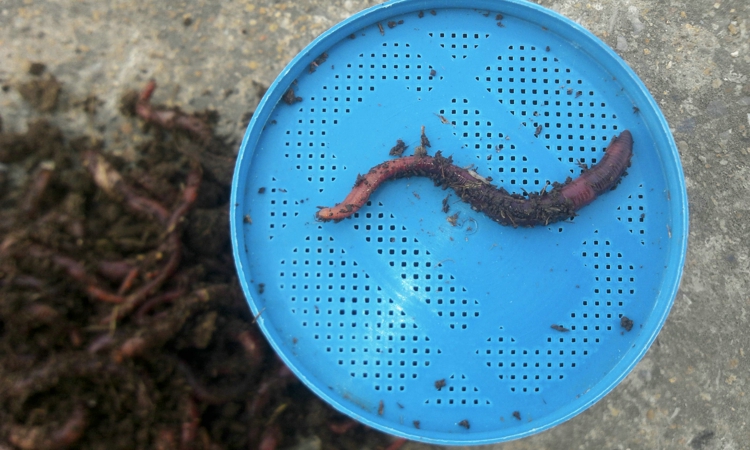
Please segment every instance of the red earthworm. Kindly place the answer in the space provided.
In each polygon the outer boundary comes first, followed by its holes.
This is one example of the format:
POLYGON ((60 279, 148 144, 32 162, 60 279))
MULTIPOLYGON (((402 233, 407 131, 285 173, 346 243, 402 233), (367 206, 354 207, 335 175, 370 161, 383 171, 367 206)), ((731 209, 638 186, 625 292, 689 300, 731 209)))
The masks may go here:
POLYGON ((281 389, 294 380, 294 376, 287 366, 282 364, 273 371, 269 370, 265 372, 267 374, 256 389, 251 399, 246 402, 246 410, 250 425, 248 434, 248 438, 251 443, 260 442, 264 439, 261 433, 261 427, 257 425, 259 421, 265 421, 265 416, 262 414, 264 409, 272 399, 272 396, 276 391, 281 389))
POLYGON ((113 352, 112 357, 115 362, 120 363, 126 359, 130 359, 142 355, 149 347, 149 341, 141 336, 135 336, 128 339, 113 352))
POLYGON ((186 402, 187 404, 186 418, 183 422, 181 428, 181 443, 180 450, 194 448, 194 442, 196 439, 198 433, 198 429, 200 425, 200 412, 194 400, 191 396, 187 396, 186 402))
POLYGON ((114 337, 108 332, 106 332, 93 339, 87 348, 87 352, 91 354, 95 354, 101 351, 109 349, 115 342, 114 337))
POLYGON ((59 429, 47 435, 46 436, 41 427, 28 427, 17 425, 11 427, 8 437, 8 441, 13 445, 24 450, 42 449, 59 450, 68 448, 80 440, 88 424, 88 409, 83 405, 78 403, 72 412, 67 422, 59 429))
POLYGON ((258 450, 276 450, 282 434, 280 428, 278 424, 272 424, 265 428, 261 437, 260 442, 258 445, 258 450))
POLYGON ((99 274, 113 282, 121 282, 133 270, 134 266, 125 261, 96 261, 96 269, 99 274))
POLYGON ((29 218, 35 215, 42 198, 49 185, 53 175, 54 169, 54 164, 48 163, 42 163, 30 185, 24 198, 19 207, 20 211, 29 218))
POLYGON ((178 203, 169 217, 166 226, 168 233, 172 233, 182 220, 197 198, 199 189, 203 175, 201 166, 193 162, 191 170, 186 177, 185 184, 178 203))
MULTIPOLYGON (((16 286, 20 287, 33 289, 40 290, 44 287, 44 282, 38 278, 28 275, 16 275, 11 278, 9 284, 11 283, 16 286)), ((0 286, 3 286, 6 280, 0 281, 0 286)))
POLYGON ((250 389, 254 377, 248 376, 241 380, 227 386, 217 387, 209 387, 202 383, 189 365, 180 360, 177 366, 190 388, 194 397, 202 402, 209 404, 222 404, 237 399, 241 399, 243 395, 250 389))
POLYGON ((139 168, 131 168, 128 174, 129 179, 151 197, 163 203, 167 203, 178 196, 179 191, 163 179, 155 177, 148 173, 144 170, 139 168))
POLYGON ((160 223, 164 224, 169 221, 169 213, 166 208, 159 203, 149 198, 138 195, 123 179, 119 172, 114 169, 104 158, 99 152, 91 150, 84 153, 84 164, 88 169, 97 185, 106 192, 111 195, 121 198, 125 204, 133 210, 137 212, 145 213, 157 219, 160 223))
POLYGON ((470 203, 475 210, 482 212, 498 223, 515 227, 544 225, 574 217, 579 209, 591 203, 595 198, 616 186, 630 164, 633 142, 631 133, 626 129, 610 143, 602 160, 574 180, 569 179, 562 183, 553 183, 552 189, 524 195, 508 193, 503 187, 497 188, 471 170, 461 168, 452 164, 452 157, 444 158, 439 150, 433 157, 427 155, 406 157, 382 163, 374 167, 364 176, 358 175, 354 188, 342 202, 332 207, 322 207, 316 214, 317 219, 323 221, 339 221, 356 213, 367 201, 374 190, 385 180, 414 176, 424 176, 434 180, 436 184, 452 188, 465 202, 470 203))
POLYGON ((68 334, 70 341, 73 346, 77 348, 81 346, 83 343, 83 336, 81 335, 81 331, 75 328, 71 328, 68 334))
POLYGON ((87 293, 93 297, 104 302, 117 304, 122 303, 125 299, 124 297, 111 293, 105 289, 95 277, 87 273, 84 264, 74 259, 57 253, 37 245, 30 245, 23 250, 34 258, 51 260, 55 265, 65 270, 69 276, 83 285, 87 293))
POLYGON ((245 330, 237 335, 236 339, 241 345, 247 354, 253 366, 257 366, 261 364, 265 355, 258 334, 250 330, 245 330))
POLYGON ((207 140, 211 137, 211 132, 206 122, 203 118, 187 114, 183 112, 178 108, 170 108, 156 107, 150 104, 150 100, 153 93, 156 88, 156 84, 155 80, 150 80, 139 94, 135 108, 135 113, 140 117, 147 122, 153 123, 166 130, 179 129, 185 131, 200 139, 207 140))
POLYGON ((136 321, 141 324, 145 323, 147 316, 154 308, 163 303, 171 303, 185 295, 187 293, 185 289, 178 288, 173 290, 163 293, 152 298, 145 302, 138 310, 135 315, 136 321))
POLYGON ((359 422, 349 419, 342 422, 335 422, 329 423, 329 429, 334 433, 339 435, 344 434, 361 424, 359 422))
POLYGON ((27 315, 36 322, 44 324, 52 323, 60 319, 60 313, 49 305, 38 303, 32 303, 22 310, 27 315))
POLYGON ((117 292, 118 295, 123 295, 131 289, 137 278, 140 273, 140 269, 137 267, 133 267, 129 272, 123 280, 117 292))
POLYGON ((164 428, 164 429, 159 430, 155 438, 154 445, 155 450, 173 450, 177 449, 176 434, 174 430, 164 428))

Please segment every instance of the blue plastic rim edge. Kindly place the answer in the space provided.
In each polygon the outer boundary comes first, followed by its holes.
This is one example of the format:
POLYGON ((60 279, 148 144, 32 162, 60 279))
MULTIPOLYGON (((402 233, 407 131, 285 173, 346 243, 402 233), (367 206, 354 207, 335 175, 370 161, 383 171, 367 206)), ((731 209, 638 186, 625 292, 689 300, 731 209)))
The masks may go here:
POLYGON ((256 144, 271 113, 291 82, 306 70, 322 49, 327 49, 356 31, 392 16, 429 9, 454 8, 500 11, 512 15, 521 15, 553 32, 568 38, 574 36, 577 47, 613 72, 626 75, 617 78, 640 107, 644 122, 649 124, 656 147, 660 149, 671 199, 669 212, 673 218, 672 240, 670 260, 672 264, 665 268, 665 279, 670 281, 659 294, 651 319, 656 323, 651 334, 642 333, 633 346, 639 351, 630 351, 598 384, 601 388, 581 402, 560 410, 555 419, 520 433, 499 436, 495 433, 480 433, 463 436, 441 433, 428 435, 394 430, 359 414, 333 397, 313 383, 305 369, 295 366, 278 344, 261 314, 257 322, 274 349, 300 380, 328 403, 340 411, 367 425, 387 433, 399 435, 411 440, 448 445, 474 445, 496 443, 525 437, 555 426, 577 415, 604 397, 628 375, 649 349, 665 322, 677 293, 686 256, 688 231, 688 204, 683 172, 678 152, 667 123, 655 101, 641 80, 618 55, 589 31, 563 16, 535 4, 517 0, 434 0, 394 0, 365 10, 334 26, 312 42, 292 60, 271 85, 259 104, 242 141, 236 164, 231 194, 230 224, 234 258, 242 287, 254 315, 260 313, 253 299, 254 292, 243 274, 248 263, 242 227, 244 199, 242 193, 256 144))

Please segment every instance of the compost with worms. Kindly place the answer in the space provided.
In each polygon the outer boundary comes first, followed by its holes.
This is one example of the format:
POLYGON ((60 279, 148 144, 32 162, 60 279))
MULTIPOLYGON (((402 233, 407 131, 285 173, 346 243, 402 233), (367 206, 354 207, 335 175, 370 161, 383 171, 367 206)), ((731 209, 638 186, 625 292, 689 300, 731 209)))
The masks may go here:
POLYGON ((123 117, 120 138, 103 143, 88 137, 70 138, 51 123, 77 114, 95 116, 95 108, 68 106, 63 115, 56 112, 60 85, 36 65, 17 90, 37 92, 29 102, 40 119, 30 121, 27 132, 0 132, 0 401, 0 448, 51 449, 276 449, 313 441, 327 449, 386 448, 392 440, 335 412, 301 385, 261 337, 239 287, 231 256, 228 227, 229 190, 234 164, 233 146, 217 138, 210 129, 214 114, 192 114, 151 104, 154 82, 123 96, 123 117), (132 124, 146 124, 148 135, 133 129, 132 124))

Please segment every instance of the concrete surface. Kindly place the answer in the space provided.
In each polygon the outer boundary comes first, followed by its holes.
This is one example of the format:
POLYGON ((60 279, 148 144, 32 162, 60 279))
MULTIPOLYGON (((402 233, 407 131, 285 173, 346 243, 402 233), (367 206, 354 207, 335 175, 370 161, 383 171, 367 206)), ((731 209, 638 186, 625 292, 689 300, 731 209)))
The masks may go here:
MULTIPOLYGON (((513 449, 750 449, 750 330, 750 180, 750 29, 750 3, 745 0, 638 0, 560 1, 545 0, 538 2, 584 25, 619 53, 647 85, 668 119, 679 147, 687 181, 691 211, 690 245, 682 286, 670 316, 655 345, 627 379, 598 404, 568 422, 531 438, 486 448, 513 449)), ((100 135, 116 150, 123 130, 117 118, 118 99, 124 89, 140 87, 151 76, 161 83, 155 99, 191 109, 214 108, 221 114, 220 132, 239 140, 245 127, 241 119, 254 109, 264 86, 268 86, 291 58, 324 29, 377 2, 350 0, 255 0, 175 2, 145 1, 5 0, 0 4, 0 106, 6 129, 20 131, 33 113, 13 87, 28 78, 29 62, 40 61, 64 84, 59 114, 55 120, 71 133, 100 135), (95 115, 82 114, 82 101, 93 92, 101 102, 95 115)), ((411 443, 403 448, 412 450, 435 447, 411 443)))

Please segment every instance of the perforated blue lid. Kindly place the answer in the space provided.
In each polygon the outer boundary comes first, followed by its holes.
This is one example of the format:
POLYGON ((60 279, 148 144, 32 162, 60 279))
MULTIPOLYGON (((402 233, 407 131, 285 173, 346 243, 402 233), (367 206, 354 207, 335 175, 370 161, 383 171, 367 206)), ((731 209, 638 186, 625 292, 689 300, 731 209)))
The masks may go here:
POLYGON ((477 444, 504 441, 540 432, 581 412, 614 388, 642 357, 663 325, 677 290, 686 251, 688 217, 685 185, 677 151, 663 116, 641 81, 615 53, 577 24, 531 3, 516 1, 401 1, 388 2, 357 14, 323 34, 295 58, 271 86, 254 115, 240 149, 232 191, 231 229, 237 269, 248 301, 271 345, 304 383, 335 408, 375 428, 410 439, 443 444, 477 444), (388 151, 401 138, 413 150, 419 143, 421 125, 435 149, 513 192, 538 191, 547 183, 582 173, 579 161, 590 165, 600 159, 611 138, 627 128, 634 136, 633 163, 618 188, 603 195, 570 221, 532 228, 501 227, 451 195, 447 214, 441 201, 449 194, 426 179, 412 178, 386 182, 352 219, 336 223, 315 221, 316 205, 332 206, 345 198, 359 174, 390 158, 388 151), (620 325, 623 315, 635 323, 631 331, 620 325))

